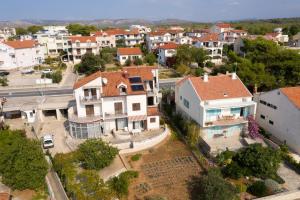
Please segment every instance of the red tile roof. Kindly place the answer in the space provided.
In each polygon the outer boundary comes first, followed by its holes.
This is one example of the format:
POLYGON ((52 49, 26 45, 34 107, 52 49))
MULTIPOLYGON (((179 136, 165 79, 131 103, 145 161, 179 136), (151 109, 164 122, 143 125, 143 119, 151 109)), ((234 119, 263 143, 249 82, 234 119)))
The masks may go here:
POLYGON ((159 112, 157 107, 148 107, 147 110, 147 115, 150 116, 155 116, 159 115, 159 112))
POLYGON ((219 37, 218 34, 214 33, 210 33, 210 34, 203 35, 203 36, 197 39, 198 41, 203 42, 218 41, 219 41, 219 37))
POLYGON ((167 43, 163 45, 158 47, 160 49, 166 49, 164 50, 169 49, 177 49, 179 45, 178 45, 175 43, 170 42, 172 43, 167 43))
POLYGON ((130 35, 134 35, 139 34, 139 33, 138 29, 127 30, 121 29, 108 29, 110 30, 106 30, 105 32, 110 35, 128 35, 126 34, 130 35))
POLYGON ((0 200, 9 200, 10 199, 10 195, 7 193, 2 193, 1 191, 0 196, 0 200))
POLYGON ((137 76, 141 77, 142 81, 142 82, 146 80, 153 80, 154 76, 153 77, 152 71, 153 69, 157 69, 157 67, 143 66, 135 66, 133 67, 125 67, 121 70, 123 71, 109 72, 100 72, 100 71, 90 75, 80 80, 75 83, 73 88, 76 89, 81 87, 94 80, 99 77, 106 78, 107 80, 107 84, 103 86, 103 96, 119 96, 119 90, 117 86, 122 83, 126 85, 127 87, 127 94, 131 95, 136 94, 145 94, 145 91, 132 91, 129 80, 128 78, 137 76), (128 74, 128 77, 124 75, 128 74))
POLYGON ((118 48, 117 50, 117 54, 122 55, 142 55, 142 52, 140 48, 138 47, 134 47, 132 48, 118 48))
POLYGON ((93 32, 92 31, 91 36, 97 36, 95 37, 99 36, 97 37, 102 36, 108 36, 109 34, 104 31, 95 31, 97 32, 93 32))
POLYGON ((204 82, 202 77, 192 77, 188 78, 191 82, 201 100, 207 100, 224 99, 237 98, 248 97, 252 97, 252 95, 242 82, 238 77, 236 79, 232 79, 231 75, 220 75, 216 76, 209 76, 208 78, 208 82, 204 82))
POLYGON ((82 43, 92 42, 95 43, 96 41, 96 37, 94 36, 72 36, 68 37, 70 38, 72 43, 76 43, 74 42, 78 41, 82 43))
POLYGON ((17 40, 13 41, 9 41, 3 42, 5 44, 15 49, 17 49, 32 48, 36 46, 37 42, 33 40, 17 40))
POLYGON ((231 25, 227 23, 219 23, 215 25, 218 26, 220 28, 231 28, 231 25))
POLYGON ((289 100, 299 109, 300 109, 300 86, 296 86, 298 87, 292 87, 280 88, 280 91, 285 95, 286 95, 289 100))

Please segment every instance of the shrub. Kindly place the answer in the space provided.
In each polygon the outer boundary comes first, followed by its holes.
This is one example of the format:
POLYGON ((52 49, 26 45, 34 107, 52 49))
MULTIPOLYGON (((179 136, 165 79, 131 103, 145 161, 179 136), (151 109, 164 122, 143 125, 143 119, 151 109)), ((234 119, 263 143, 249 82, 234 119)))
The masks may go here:
POLYGON ((80 144, 78 151, 78 159, 81 163, 84 169, 93 169, 98 170, 103 168, 111 164, 113 160, 116 156, 118 153, 118 149, 109 145, 101 140, 102 139, 90 139, 83 142, 85 143, 80 144))
POLYGON ((138 161, 141 157, 143 155, 139 154, 134 154, 136 155, 131 156, 131 160, 134 161, 138 161))
POLYGON ((60 71, 56 71, 52 73, 51 76, 53 83, 60 83, 62 79, 62 72, 60 71))
POLYGON ((125 62, 125 66, 131 66, 132 64, 132 62, 130 58, 128 58, 125 62))
POLYGON ((236 185, 235 183, 237 190, 240 192, 238 193, 243 193, 247 191, 247 186, 243 183, 238 183, 236 185))
POLYGON ((1 79, 0 77, 0 82, 1 86, 8 86, 8 81, 7 77, 2 77, 1 79))
POLYGON ((161 126, 165 125, 165 121, 164 118, 160 117, 160 126, 161 126))
POLYGON ((144 62, 149 64, 150 66, 154 65, 155 61, 156 63, 156 58, 154 54, 152 53, 147 54, 144 58, 144 62))
POLYGON ((227 150, 224 151, 216 156, 216 161, 219 166, 223 166, 231 163, 232 159, 232 158, 235 154, 235 152, 227 150))
POLYGON ((232 162, 226 166, 223 170, 223 174, 227 177, 234 178, 234 179, 238 179, 242 177, 243 177, 244 173, 244 171, 236 162, 232 162))
POLYGON ((137 57, 134 61, 134 65, 138 65, 137 66, 144 64, 143 63, 142 59, 138 58, 137 57))
POLYGON ((254 182, 248 189, 247 192, 248 192, 258 197, 262 197, 268 195, 268 190, 264 182, 262 181, 258 181, 254 182))

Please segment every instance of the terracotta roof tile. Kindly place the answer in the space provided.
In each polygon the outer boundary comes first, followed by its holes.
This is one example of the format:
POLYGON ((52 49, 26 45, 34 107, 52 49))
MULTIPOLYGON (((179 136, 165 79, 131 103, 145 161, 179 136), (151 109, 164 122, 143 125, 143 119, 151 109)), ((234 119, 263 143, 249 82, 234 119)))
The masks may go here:
POLYGON ((3 42, 5 44, 9 46, 14 48, 15 49, 31 48, 35 47, 37 43, 36 41, 32 40, 17 40, 13 41, 9 41, 3 42))
POLYGON ((300 109, 300 86, 296 86, 298 87, 292 87, 280 88, 280 90, 283 94, 287 96, 290 101, 299 109, 300 109))
POLYGON ((100 72, 100 71, 86 77, 80 80, 75 83, 73 88, 76 89, 81 87, 94 80, 99 77, 106 78, 107 80, 107 84, 103 86, 103 96, 119 96, 119 90, 117 86, 122 83, 126 85, 127 87, 127 94, 131 95, 138 94, 144 94, 146 93, 145 89, 144 91, 132 91, 128 77, 132 77, 137 76, 141 77, 143 83, 146 80, 153 80, 153 76, 152 71, 153 69, 157 69, 157 67, 145 66, 137 66, 139 67, 133 66, 135 67, 125 67, 121 70, 123 71, 109 72, 100 72), (129 74, 127 75, 129 76, 125 76, 125 73, 129 74))
POLYGON ((221 28, 231 28, 231 25, 227 23, 219 23, 217 24, 215 25, 221 28))
POLYGON ((203 35, 202 37, 198 38, 198 41, 203 42, 215 41, 219 41, 219 37, 218 34, 214 33, 210 33, 210 34, 203 35))
POLYGON ((132 48, 119 48, 117 49, 117 53, 120 55, 141 55, 142 53, 141 49, 138 47, 134 47, 132 48))
POLYGON ((70 38, 72 43, 76 43, 74 42, 78 41, 82 43, 85 43, 90 41, 91 42, 95 43, 96 41, 96 37, 94 36, 72 36, 68 37, 70 38))
POLYGON ((10 199, 10 195, 7 193, 5 193, 1 192, 0 195, 0 200, 9 200, 10 199))
POLYGON ((245 86, 239 78, 237 76, 237 79, 232 79, 231 75, 220 75, 216 76, 209 76, 208 78, 208 82, 204 82, 202 77, 190 77, 189 79, 194 87, 199 97, 203 100, 225 99, 234 98, 248 97, 252 97, 252 95, 245 86))
POLYGON ((160 114, 157 107, 148 107, 147 110, 147 115, 150 116, 156 116, 160 114))
POLYGON ((167 43, 163 45, 158 47, 160 49, 177 49, 179 45, 178 45, 175 43, 167 43))

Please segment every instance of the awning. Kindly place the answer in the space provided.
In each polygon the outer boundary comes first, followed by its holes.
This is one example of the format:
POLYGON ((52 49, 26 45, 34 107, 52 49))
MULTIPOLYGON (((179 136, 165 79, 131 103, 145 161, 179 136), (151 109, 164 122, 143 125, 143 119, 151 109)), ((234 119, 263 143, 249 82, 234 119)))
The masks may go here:
POLYGON ((142 115, 138 116, 128 116, 128 120, 131 121, 139 121, 146 120, 147 119, 147 115, 142 115))

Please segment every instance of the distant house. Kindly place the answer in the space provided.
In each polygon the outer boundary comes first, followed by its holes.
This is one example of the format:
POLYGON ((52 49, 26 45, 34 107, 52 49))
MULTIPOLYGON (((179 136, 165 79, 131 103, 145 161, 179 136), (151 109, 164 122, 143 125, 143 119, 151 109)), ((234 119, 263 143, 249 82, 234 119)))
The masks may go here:
POLYGON ((195 47, 200 48, 207 50, 208 54, 208 55, 211 59, 210 61, 216 64, 220 64, 222 63, 223 45, 220 39, 219 40, 219 35, 215 33, 210 33, 212 34, 206 34, 199 38, 195 38, 194 45, 195 47))
POLYGON ((242 145, 239 141, 240 133, 247 133, 247 117, 250 115, 255 115, 256 104, 252 99, 252 95, 245 86, 236 74, 232 72, 232 74, 213 76, 204 75, 203 77, 187 77, 177 83, 175 93, 176 111, 193 120, 201 126, 201 137, 205 142, 212 153, 220 150, 231 149, 239 149, 242 145))
POLYGON ((267 92, 262 93, 255 95, 255 100, 257 103, 257 112, 256 119, 259 124, 265 131, 269 133, 273 136, 281 141, 286 143, 289 147, 299 154, 300 154, 300 86, 295 87, 290 87, 277 89, 267 92))
POLYGON ((71 44, 71 46, 72 50, 71 55, 73 58, 74 63, 78 63, 80 62, 83 55, 87 53, 99 54, 99 47, 95 36, 71 36, 69 37, 71 44))
POLYGON ((231 27, 232 26, 228 23, 218 23, 214 25, 210 28, 210 30, 213 34, 214 33, 220 34, 221 33, 233 30, 235 28, 231 27))
POLYGON ((136 47, 131 48, 127 47, 129 48, 118 48, 117 51, 117 59, 121 65, 124 65, 127 59, 131 59, 129 60, 133 61, 138 58, 142 59, 142 52, 140 48, 136 47))
POLYGON ((247 32, 243 30, 231 30, 229 31, 225 31, 219 34, 221 35, 219 36, 223 42, 229 44, 233 44, 238 38, 242 37, 247 36, 247 32))
POLYGON ((106 30, 105 32, 110 35, 114 35, 117 41, 118 40, 124 40, 124 42, 125 46, 132 47, 136 45, 141 44, 144 42, 143 33, 141 33, 140 34, 139 29, 126 30, 122 29, 108 29, 110 30, 106 30))
POLYGON ((264 37, 267 39, 275 41, 273 42, 287 43, 289 40, 289 36, 287 35, 282 34, 282 32, 275 32, 271 33, 264 34, 266 35, 264 37))
POLYGON ((175 43, 168 43, 159 47, 158 48, 158 55, 159 63, 163 65, 166 65, 167 59, 171 57, 174 57, 176 54, 176 48, 177 50, 178 46, 180 46, 175 43))
POLYGON ((0 43, 0 69, 4 69, 8 70, 21 67, 22 68, 35 66, 41 64, 44 60, 44 53, 41 47, 36 41, 32 40, 17 40, 15 41, 8 41, 0 43))
POLYGON ((115 35, 111 35, 104 31, 98 31, 96 32, 91 33, 91 36, 95 36, 96 38, 96 40, 100 49, 107 47, 113 48, 111 47, 116 47, 116 40, 115 35))
POLYGON ((157 49, 157 47, 158 47, 165 44, 169 42, 171 42, 171 34, 167 32, 163 31, 154 31, 156 32, 151 32, 147 34, 146 38, 146 42, 147 48, 149 51, 153 51, 157 49))
POLYGON ((294 35, 291 42, 291 46, 296 47, 300 47, 300 31, 298 34, 294 35))
POLYGON ((184 34, 187 36, 192 37, 200 37, 211 32, 210 31, 209 29, 199 29, 201 30, 196 30, 188 31, 184 34))

